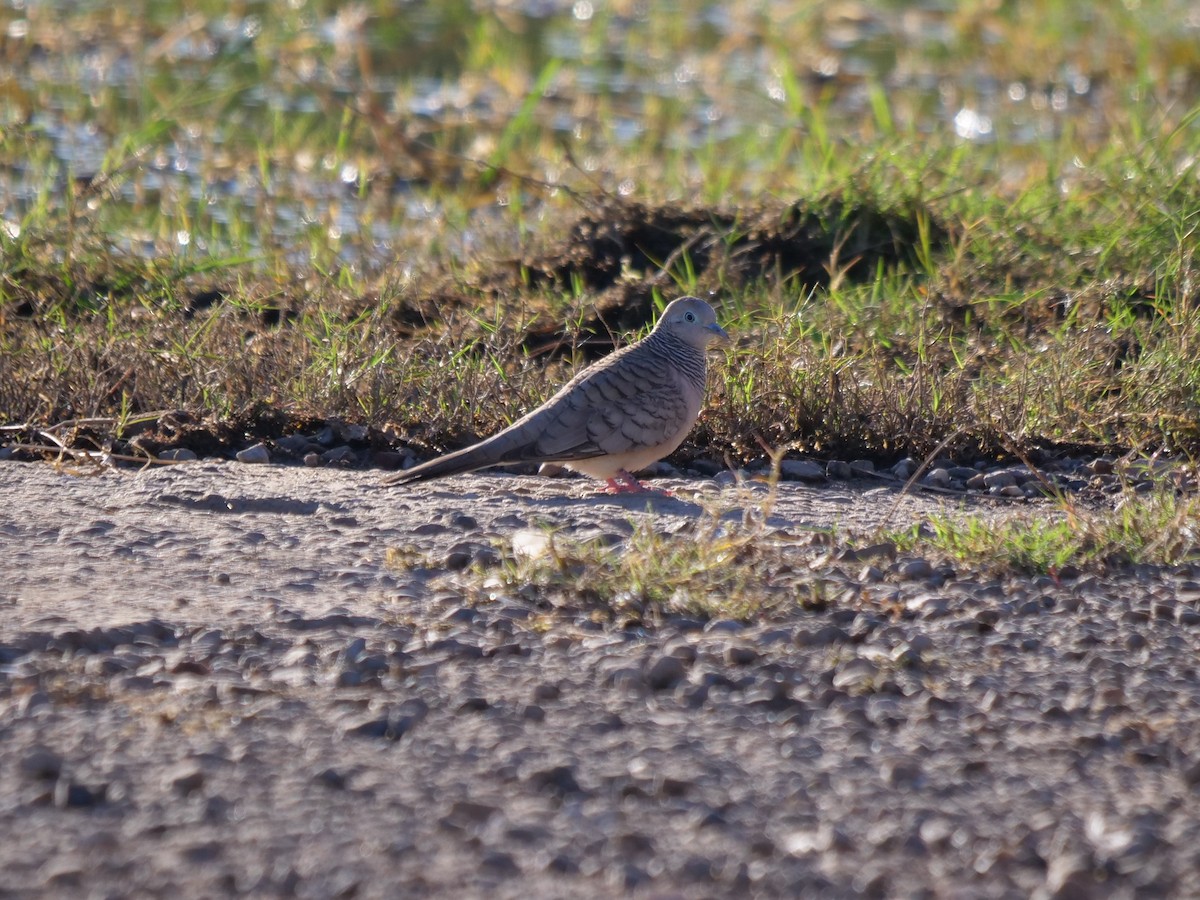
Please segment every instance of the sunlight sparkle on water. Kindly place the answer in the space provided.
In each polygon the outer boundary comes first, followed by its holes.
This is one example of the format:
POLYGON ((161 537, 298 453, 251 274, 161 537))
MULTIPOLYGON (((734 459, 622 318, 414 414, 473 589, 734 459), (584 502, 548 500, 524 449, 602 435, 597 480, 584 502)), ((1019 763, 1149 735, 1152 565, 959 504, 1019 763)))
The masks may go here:
POLYGON ((970 108, 964 107, 958 111, 954 119, 955 130, 959 137, 969 140, 981 140, 991 136, 993 128, 991 117, 982 114, 970 108))

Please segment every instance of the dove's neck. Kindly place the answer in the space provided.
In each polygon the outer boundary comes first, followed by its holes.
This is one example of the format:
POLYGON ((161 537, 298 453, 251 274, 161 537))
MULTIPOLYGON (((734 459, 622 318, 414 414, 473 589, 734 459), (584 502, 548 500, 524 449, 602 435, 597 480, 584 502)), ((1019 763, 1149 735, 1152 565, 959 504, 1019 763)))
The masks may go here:
POLYGON ((703 393, 706 381, 706 352, 666 331, 655 331, 646 340, 655 344, 657 349, 699 392, 703 393))

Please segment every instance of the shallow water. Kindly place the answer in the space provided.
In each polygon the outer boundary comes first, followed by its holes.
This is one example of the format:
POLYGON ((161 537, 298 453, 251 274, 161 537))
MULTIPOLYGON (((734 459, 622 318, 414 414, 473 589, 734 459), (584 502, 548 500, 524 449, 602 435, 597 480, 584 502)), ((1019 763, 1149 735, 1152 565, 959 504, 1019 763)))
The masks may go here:
MULTIPOLYGON (((19 233, 32 209, 62 202, 71 178, 80 184, 122 159, 129 170, 102 202, 127 204, 143 227, 124 228, 118 242, 142 252, 253 248, 331 243, 363 257, 389 254, 399 232, 441 217, 434 193, 452 191, 465 174, 407 164, 408 140, 486 160, 542 72, 559 65, 532 114, 537 125, 574 150, 585 173, 603 168, 605 153, 703 154, 728 145, 742 152, 820 130, 835 136, 897 134, 973 144, 1030 144, 1062 135, 1103 135, 1112 94, 1147 90, 1135 81, 1104 77, 1114 62, 1102 56, 1115 20, 1048 5, 1047 30, 1079 45, 1046 68, 1029 59, 1047 39, 988 9, 964 12, 947 3, 621 2, 407 2, 186 4, 153 0, 121 5, 11 0, 0 13, 3 54, 3 123, 37 141, 37 153, 6 152, 0 168, 0 211, 9 234, 19 233), (397 168, 383 180, 369 154, 355 152, 361 135, 336 122, 343 108, 368 109, 403 139, 381 155, 397 168)), ((1167 53, 1176 53, 1174 88, 1185 103, 1196 88, 1200 39, 1200 15, 1186 3, 1155 3, 1145 10, 1167 53)), ((744 160, 748 189, 755 187, 755 171, 777 164, 766 154, 744 160)), ((563 173, 534 168, 529 173, 550 180, 563 173)))

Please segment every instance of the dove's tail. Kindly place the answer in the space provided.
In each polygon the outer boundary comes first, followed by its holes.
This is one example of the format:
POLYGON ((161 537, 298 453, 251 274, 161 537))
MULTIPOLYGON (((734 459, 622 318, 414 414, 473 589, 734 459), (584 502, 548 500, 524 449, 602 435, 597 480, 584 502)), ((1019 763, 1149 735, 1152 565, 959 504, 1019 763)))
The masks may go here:
POLYGON ((490 466, 500 464, 503 460, 484 444, 478 444, 434 459, 389 476, 381 481, 381 485, 386 486, 434 479, 466 473, 490 466))
POLYGON ((430 480, 469 472, 510 462, 526 461, 524 454, 528 449, 528 437, 522 428, 512 427, 478 443, 442 456, 389 476, 380 482, 384 486, 430 480))

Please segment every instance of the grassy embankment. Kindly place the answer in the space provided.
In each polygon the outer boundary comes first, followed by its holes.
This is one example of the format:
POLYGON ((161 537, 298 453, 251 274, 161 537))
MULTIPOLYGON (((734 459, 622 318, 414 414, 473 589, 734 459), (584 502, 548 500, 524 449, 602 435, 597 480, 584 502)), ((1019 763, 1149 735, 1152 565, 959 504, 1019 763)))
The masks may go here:
POLYGON ((0 165, 9 187, 0 234, 0 424, 32 426, 7 436, 35 441, 36 429, 88 418, 87 430, 61 426, 52 436, 65 442, 129 435, 174 408, 263 435, 331 415, 372 426, 428 452, 492 430, 546 396, 605 330, 643 321, 677 292, 715 292, 737 344, 715 368, 710 408, 682 453, 747 462, 762 458, 762 444, 824 458, 923 456, 938 447, 961 458, 998 457, 1056 447, 1194 456, 1200 451, 1199 241, 1200 41, 1182 6, 1166 2, 1080 11, 1065 2, 917 17, 886 11, 866 23, 802 6, 786 21, 765 22, 749 5, 729 12, 742 27, 724 32, 687 8, 634 22, 602 10, 591 20, 522 20, 451 5, 415 24, 379 1, 327 19, 319 7, 239 19, 212 3, 185 20, 170 3, 94 10, 30 8, 0 47, 6 67, 25 75, 4 93, 0 165), (834 49, 848 33, 879 71, 863 75, 834 49), (607 237, 573 225, 615 223, 607 237))

